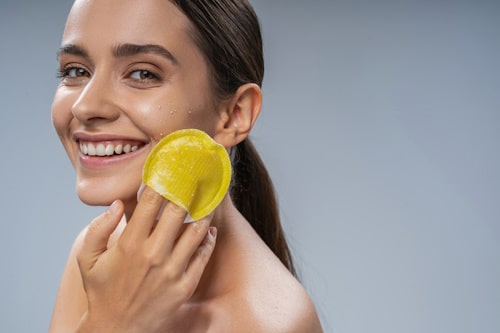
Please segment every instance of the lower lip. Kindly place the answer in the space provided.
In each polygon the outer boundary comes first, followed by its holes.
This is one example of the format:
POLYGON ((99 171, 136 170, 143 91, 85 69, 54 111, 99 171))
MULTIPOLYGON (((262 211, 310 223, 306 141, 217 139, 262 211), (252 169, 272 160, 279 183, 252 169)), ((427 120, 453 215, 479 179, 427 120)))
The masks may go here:
POLYGON ((143 153, 146 146, 144 146, 139 149, 135 151, 124 154, 108 156, 93 156, 85 155, 80 152, 79 157, 80 163, 84 168, 93 169, 100 169, 114 166, 114 165, 128 161, 143 153))

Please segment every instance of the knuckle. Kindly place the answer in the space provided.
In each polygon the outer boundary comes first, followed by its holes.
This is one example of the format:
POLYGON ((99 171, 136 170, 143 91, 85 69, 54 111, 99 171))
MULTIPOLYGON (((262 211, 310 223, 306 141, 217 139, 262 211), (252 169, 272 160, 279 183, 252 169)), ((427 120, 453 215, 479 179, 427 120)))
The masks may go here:
POLYGON ((211 255, 213 251, 215 243, 215 241, 209 240, 207 241, 205 241, 197 250, 197 255, 205 259, 208 259, 211 255))
POLYGON ((215 247, 215 241, 211 239, 209 238, 211 237, 206 237, 206 239, 196 249, 193 254, 193 257, 198 257, 199 261, 197 262, 202 266, 206 266, 212 254, 215 247))
POLYGON ((152 189, 146 186, 146 187, 142 193, 140 199, 143 202, 148 205, 156 205, 162 201, 163 201, 163 197, 156 192, 152 189))
POLYGON ((168 214, 173 218, 184 219, 187 213, 183 208, 173 203, 169 202, 166 209, 168 214))
POLYGON ((163 262, 163 256, 153 249, 147 249, 143 254, 143 260, 148 266, 152 267, 156 267, 160 266, 163 262))
POLYGON ((198 221, 190 223, 188 228, 190 232, 194 234, 195 235, 200 235, 198 236, 204 235, 207 233, 209 226, 209 221, 207 220, 202 220, 198 221))
POLYGON ((124 257, 128 257, 137 252, 137 247, 135 243, 122 238, 117 242, 116 246, 119 251, 124 257))
POLYGON ((165 280, 170 281, 174 281, 179 280, 180 276, 181 278, 181 273, 179 269, 174 265, 171 263, 166 263, 163 270, 163 276, 165 280))
POLYGON ((185 278, 179 282, 178 286, 181 297, 186 299, 192 296, 195 290, 197 285, 193 280, 189 278, 185 278))

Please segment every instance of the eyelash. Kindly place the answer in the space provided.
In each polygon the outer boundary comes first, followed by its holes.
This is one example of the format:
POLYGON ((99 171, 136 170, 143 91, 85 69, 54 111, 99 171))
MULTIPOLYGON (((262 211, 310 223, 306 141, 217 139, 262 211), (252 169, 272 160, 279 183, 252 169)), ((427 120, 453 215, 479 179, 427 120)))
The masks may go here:
POLYGON ((56 74, 56 75, 58 79, 77 78, 76 76, 69 76, 69 73, 73 70, 80 70, 85 71, 88 75, 89 73, 85 68, 78 66, 66 66, 66 67, 59 69, 58 70, 56 74))
POLYGON ((150 70, 144 69, 135 69, 137 70, 132 70, 127 74, 127 78, 129 78, 135 81, 143 83, 152 82, 157 82, 161 81, 161 79, 159 75, 158 75, 154 72, 150 70), (134 73, 138 73, 139 77, 140 78, 133 78, 134 73), (150 78, 141 78, 142 75, 151 76, 150 78))
MULTIPOLYGON (((146 69, 134 69, 136 70, 131 70, 127 73, 126 78, 129 78, 135 82, 142 84, 153 82, 160 82, 162 81, 159 75, 158 75, 153 71, 146 69), (141 78, 140 75, 145 75, 152 76, 149 78, 141 78), (134 73, 138 73, 139 78, 133 78, 134 73)), ((75 79, 79 79, 83 77, 74 75, 70 76, 70 72, 75 70, 78 71, 84 71, 86 77, 90 76, 90 72, 83 67, 79 66, 70 65, 57 70, 56 77, 61 80, 75 79)), ((83 74, 82 72, 79 73, 83 74)))

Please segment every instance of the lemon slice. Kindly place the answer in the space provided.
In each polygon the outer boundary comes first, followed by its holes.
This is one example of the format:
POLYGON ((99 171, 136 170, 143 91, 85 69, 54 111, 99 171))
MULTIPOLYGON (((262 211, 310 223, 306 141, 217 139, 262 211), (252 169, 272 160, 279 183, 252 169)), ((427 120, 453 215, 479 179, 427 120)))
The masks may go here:
POLYGON ((193 220, 198 220, 210 214, 220 203, 228 190, 231 178, 231 163, 226 149, 212 139, 209 135, 202 131, 194 129, 184 129, 173 132, 162 139, 153 149, 148 156, 144 167, 142 180, 144 184, 150 187, 168 200, 185 209, 193 220))

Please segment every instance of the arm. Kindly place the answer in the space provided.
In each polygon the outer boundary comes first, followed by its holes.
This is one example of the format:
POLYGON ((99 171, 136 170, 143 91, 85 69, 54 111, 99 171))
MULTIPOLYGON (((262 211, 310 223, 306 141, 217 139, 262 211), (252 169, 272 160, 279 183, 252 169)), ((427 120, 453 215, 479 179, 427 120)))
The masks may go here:
POLYGON ((50 333, 65 333, 69 332, 77 326, 87 309, 87 301, 85 292, 82 284, 81 277, 76 258, 76 253, 80 250, 87 228, 85 228, 77 237, 70 252, 62 277, 56 299, 49 330, 50 333))

